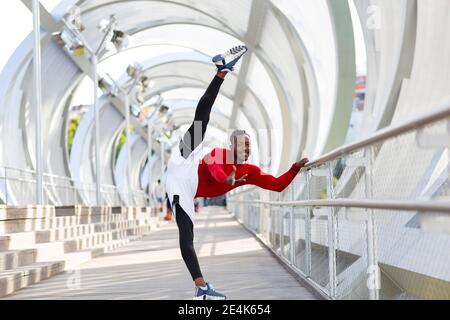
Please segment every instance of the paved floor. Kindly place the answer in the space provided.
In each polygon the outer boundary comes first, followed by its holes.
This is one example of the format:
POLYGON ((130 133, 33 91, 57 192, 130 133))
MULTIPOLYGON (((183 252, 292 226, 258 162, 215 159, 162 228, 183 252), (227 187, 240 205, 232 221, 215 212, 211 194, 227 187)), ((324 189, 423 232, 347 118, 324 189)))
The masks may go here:
MULTIPOLYGON (((83 264, 78 272, 67 272, 20 291, 6 299, 160 299, 181 300, 190 299, 194 293, 193 284, 181 256, 178 245, 178 231, 174 221, 147 236, 141 241, 134 242, 127 246, 83 264)), ((258 300, 263 299, 273 300, 292 299, 315 299, 313 295, 289 274, 268 251, 227 212, 219 208, 211 208, 202 212, 197 215, 195 231, 195 244, 204 276, 219 290, 227 294, 228 298, 233 300, 250 299, 258 300)))

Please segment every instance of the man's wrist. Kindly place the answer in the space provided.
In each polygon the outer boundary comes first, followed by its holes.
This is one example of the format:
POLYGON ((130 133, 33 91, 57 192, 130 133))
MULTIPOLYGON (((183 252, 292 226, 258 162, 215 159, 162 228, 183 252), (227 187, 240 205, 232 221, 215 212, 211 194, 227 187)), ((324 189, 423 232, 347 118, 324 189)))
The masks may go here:
POLYGON ((292 170, 297 173, 299 173, 301 169, 301 167, 296 163, 294 163, 291 168, 291 170, 292 170))

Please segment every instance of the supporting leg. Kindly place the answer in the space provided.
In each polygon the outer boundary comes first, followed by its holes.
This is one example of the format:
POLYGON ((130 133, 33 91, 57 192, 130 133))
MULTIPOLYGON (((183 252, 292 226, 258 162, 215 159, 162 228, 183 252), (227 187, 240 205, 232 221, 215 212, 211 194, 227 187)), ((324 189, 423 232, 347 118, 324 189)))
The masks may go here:
POLYGON ((176 204, 175 213, 176 221, 179 231, 179 237, 180 247, 183 259, 194 281, 197 286, 207 286, 203 278, 200 268, 198 260, 194 247, 193 241, 194 239, 193 224, 187 213, 183 209, 179 204, 176 204))

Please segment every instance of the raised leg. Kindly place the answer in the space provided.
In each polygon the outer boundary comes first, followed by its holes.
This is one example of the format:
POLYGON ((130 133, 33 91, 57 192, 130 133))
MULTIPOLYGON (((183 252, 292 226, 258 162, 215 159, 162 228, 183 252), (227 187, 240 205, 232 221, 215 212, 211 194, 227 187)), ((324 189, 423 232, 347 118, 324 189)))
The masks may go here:
POLYGON ((200 100, 196 108, 194 120, 191 126, 185 134, 179 146, 181 154, 186 160, 192 152, 203 142, 204 137, 210 118, 210 114, 214 103, 217 97, 227 72, 218 72, 210 84, 205 93, 200 100))

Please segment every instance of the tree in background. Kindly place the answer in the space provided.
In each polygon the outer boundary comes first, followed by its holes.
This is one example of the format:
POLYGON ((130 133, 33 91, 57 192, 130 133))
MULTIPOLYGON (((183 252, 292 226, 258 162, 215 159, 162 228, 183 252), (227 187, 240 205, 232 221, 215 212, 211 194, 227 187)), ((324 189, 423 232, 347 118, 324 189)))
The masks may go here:
MULTIPOLYGON (((116 163, 118 156, 119 155, 121 150, 127 139, 126 130, 126 128, 124 128, 121 132, 117 145, 116 151, 115 154, 115 158, 114 163, 116 163)), ((130 131, 132 135, 135 131, 135 129, 134 125, 130 125, 130 131)))
POLYGON ((70 123, 68 129, 68 145, 69 155, 71 154, 71 150, 74 138, 76 131, 77 130, 80 123, 81 117, 79 116, 70 119, 70 123))

